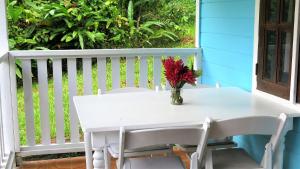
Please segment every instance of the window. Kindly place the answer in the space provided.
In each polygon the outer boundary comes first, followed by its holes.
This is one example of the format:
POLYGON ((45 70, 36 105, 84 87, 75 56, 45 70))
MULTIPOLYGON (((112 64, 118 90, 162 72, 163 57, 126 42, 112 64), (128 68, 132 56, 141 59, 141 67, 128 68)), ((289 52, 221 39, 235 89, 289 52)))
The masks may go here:
POLYGON ((277 96, 287 99, 289 99, 290 91, 291 67, 292 48, 293 38, 294 16, 294 0, 261 0, 260 18, 259 33, 259 47, 257 71, 257 87, 258 89, 277 96))

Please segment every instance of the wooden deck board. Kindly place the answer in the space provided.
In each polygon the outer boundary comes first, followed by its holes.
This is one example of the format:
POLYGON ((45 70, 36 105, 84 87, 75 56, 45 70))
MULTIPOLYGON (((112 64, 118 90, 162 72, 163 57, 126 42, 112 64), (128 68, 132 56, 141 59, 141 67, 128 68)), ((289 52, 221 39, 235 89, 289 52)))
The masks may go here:
MULTIPOLYGON (((24 161, 20 169, 85 169, 85 157, 69 157, 71 158, 54 159, 50 160, 30 161, 24 161)), ((189 160, 186 153, 183 152, 178 150, 175 150, 174 153, 179 156, 180 156, 182 160, 186 165, 187 169, 189 168, 189 160)), ((115 164, 115 160, 112 160, 112 168, 110 169, 116 169, 115 164)))

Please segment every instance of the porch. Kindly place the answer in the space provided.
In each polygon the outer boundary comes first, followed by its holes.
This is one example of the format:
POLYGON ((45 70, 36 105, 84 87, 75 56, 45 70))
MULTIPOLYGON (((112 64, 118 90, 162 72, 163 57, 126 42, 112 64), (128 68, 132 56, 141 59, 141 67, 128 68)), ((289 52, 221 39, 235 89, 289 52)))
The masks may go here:
MULTIPOLYGON (((73 103, 72 97, 78 95, 96 95, 99 91, 104 92, 121 87, 145 87, 155 90, 157 85, 161 90, 165 85, 168 90, 168 86, 162 74, 161 59, 168 56, 176 56, 182 58, 186 64, 192 65, 196 69, 203 69, 204 73, 203 78, 198 80, 198 84, 213 85, 218 82, 223 86, 236 86, 291 108, 299 110, 299 99, 297 102, 297 93, 299 82, 297 82, 298 52, 298 33, 294 34, 293 48, 291 62, 291 79, 290 96, 288 100, 257 90, 256 69, 258 46, 258 32, 259 0, 229 1, 198 2, 198 7, 203 9, 201 16, 198 10, 198 21, 196 37, 196 47, 185 49, 132 49, 82 50, 48 51, 8 51, 6 30, 0 27, 0 63, 1 67, 0 76, 0 166, 10 169, 19 158, 37 155, 84 152, 83 137, 73 103), (18 81, 16 75, 19 70, 22 75, 22 82, 18 81), (23 93, 25 99, 19 99, 18 93, 23 93), (18 92, 17 83, 24 87, 18 92), (32 73, 36 74, 37 78, 32 78, 32 73), (35 97, 39 102, 33 102, 35 97), (63 64, 67 69, 63 71, 63 64), (33 82, 38 82, 35 86, 33 82), (20 125, 20 121, 25 122, 20 125)), ((295 117, 294 131, 287 134, 286 141, 287 147, 285 151, 284 166, 289 169, 299 168, 297 161, 300 159, 299 148, 297 141, 300 137, 299 132, 299 120, 295 117)), ((256 151, 257 143, 264 144, 266 137, 238 137, 242 147, 248 148, 255 159, 260 159, 262 152, 256 151)), ((294 32, 298 32, 299 1, 295 1, 295 25, 294 32)), ((0 11, 5 11, 3 7, 4 2, 0 1, 0 11)), ((6 22, 1 12, 0 23, 6 22)))

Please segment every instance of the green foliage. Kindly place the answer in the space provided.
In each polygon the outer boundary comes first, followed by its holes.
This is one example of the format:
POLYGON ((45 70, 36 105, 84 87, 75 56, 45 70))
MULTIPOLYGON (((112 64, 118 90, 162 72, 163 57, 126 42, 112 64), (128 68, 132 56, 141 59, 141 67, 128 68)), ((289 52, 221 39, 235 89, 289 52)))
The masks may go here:
POLYGON ((178 31, 181 23, 187 23, 195 13, 188 11, 191 8, 178 9, 177 4, 185 4, 181 1, 193 1, 191 0, 175 0, 174 2, 170 0, 134 0, 93 0, 89 1, 83 0, 60 0, 56 1, 46 0, 10 0, 7 8, 8 13, 10 46, 11 49, 35 49, 39 50, 48 49, 66 49, 121 48, 146 47, 157 47, 160 42, 167 41, 178 41, 178 31), (182 16, 183 14, 188 16, 182 16))

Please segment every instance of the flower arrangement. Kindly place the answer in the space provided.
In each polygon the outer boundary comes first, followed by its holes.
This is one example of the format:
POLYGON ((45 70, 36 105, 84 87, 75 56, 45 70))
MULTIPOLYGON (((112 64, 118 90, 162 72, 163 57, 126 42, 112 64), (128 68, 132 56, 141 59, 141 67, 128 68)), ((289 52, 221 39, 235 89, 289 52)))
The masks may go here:
POLYGON ((182 104, 183 100, 181 96, 180 95, 180 89, 187 83, 192 85, 196 85, 196 78, 200 76, 201 75, 201 71, 200 70, 196 71, 192 69, 185 65, 181 59, 177 60, 176 60, 172 57, 168 57, 168 58, 163 60, 163 65, 165 69, 165 76, 167 80, 172 88, 171 93, 172 91, 171 98, 172 98, 171 103, 177 105, 178 105, 182 104))

